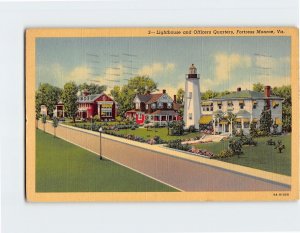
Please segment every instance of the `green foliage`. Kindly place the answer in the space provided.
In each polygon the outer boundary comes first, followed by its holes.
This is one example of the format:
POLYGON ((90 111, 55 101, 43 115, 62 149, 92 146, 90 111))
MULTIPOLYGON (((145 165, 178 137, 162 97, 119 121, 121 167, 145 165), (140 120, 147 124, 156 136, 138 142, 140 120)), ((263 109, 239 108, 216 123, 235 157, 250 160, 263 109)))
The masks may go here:
POLYGON ((282 121, 283 125, 282 126, 283 130, 287 132, 291 132, 291 111, 292 107, 291 92, 291 87, 290 85, 284 86, 286 85, 279 87, 274 87, 272 90, 272 94, 276 96, 282 97, 284 99, 282 105, 282 121))
POLYGON ((232 157, 234 154, 232 150, 230 149, 225 149, 221 151, 216 157, 217 158, 225 158, 232 157))
POLYGON ((184 122, 182 121, 175 121, 174 120, 173 125, 171 129, 171 135, 183 135, 184 131, 184 122))
POLYGON ((283 153, 282 152, 285 148, 285 146, 282 142, 281 140, 278 140, 276 145, 275 145, 274 149, 277 149, 279 153, 283 153))
POLYGON ((194 125, 190 125, 192 126, 189 126, 188 131, 191 132, 196 132, 196 129, 194 125))
POLYGON ((122 116, 126 113, 125 112, 133 108, 134 107, 133 102, 134 97, 135 98, 136 94, 144 94, 148 91, 152 92, 157 90, 157 83, 155 83, 152 79, 147 76, 138 76, 131 78, 128 80, 128 84, 122 86, 122 87, 118 86, 114 86, 110 93, 114 100, 118 102, 120 106, 118 110, 121 116, 122 116))
POLYGON ((202 100, 206 100, 217 97, 218 95, 219 97, 219 93, 211 90, 209 90, 205 91, 205 92, 201 94, 201 98, 202 100))
POLYGON ((103 85, 99 85, 92 83, 91 84, 83 83, 78 86, 78 90, 83 91, 83 90, 87 90, 89 93, 90 94, 99 94, 103 92, 107 89, 107 87, 103 85))
POLYGON ((59 121, 57 117, 53 117, 52 121, 52 125, 55 129, 58 125, 59 123, 59 121))
POLYGON ((64 104, 64 110, 67 115, 68 116, 73 118, 73 122, 75 122, 75 118, 77 110, 77 95, 78 89, 75 83, 76 82, 69 82, 64 85, 64 87, 61 98, 64 104))
POLYGON ((177 140, 172 140, 167 143, 167 147, 179 150, 187 151, 191 149, 191 146, 187 144, 182 144, 180 139, 175 139, 177 140))
POLYGON ((41 105, 45 105, 47 108, 47 114, 51 116, 53 115, 53 113, 55 106, 58 102, 61 95, 61 89, 57 87, 55 87, 47 83, 41 83, 36 91, 35 96, 35 110, 36 114, 39 114, 41 109, 40 110, 41 105))
POLYGON ((271 138, 268 140, 267 140, 266 144, 269 145, 276 145, 276 142, 271 138))
POLYGON ((258 129, 256 127, 257 124, 255 122, 251 122, 250 125, 250 135, 253 137, 257 137, 258 135, 258 129))
POLYGON ((262 131, 265 136, 266 134, 266 136, 270 134, 270 129, 273 123, 273 121, 271 115, 271 110, 266 107, 265 107, 261 114, 260 119, 260 125, 259 127, 261 131, 262 131))
POLYGON ((229 144, 229 148, 233 153, 234 155, 238 155, 239 158, 239 155, 243 153, 242 150, 242 144, 241 140, 234 138, 232 139, 230 139, 229 144))
POLYGON ((180 87, 177 91, 176 97, 178 97, 176 99, 177 103, 182 104, 184 100, 184 93, 185 93, 183 89, 181 88, 180 87))
POLYGON ((45 124, 47 120, 47 116, 43 114, 41 119, 43 124, 45 124))
POLYGON ((93 118, 93 122, 99 122, 100 120, 100 119, 99 115, 95 115, 93 118))
POLYGON ((115 120, 120 123, 122 121, 122 117, 121 116, 117 116, 116 115, 115 120))
POLYGON ((253 85, 253 89, 252 87, 253 91, 259 92, 263 92, 264 90, 264 84, 263 84, 259 82, 258 83, 254 83, 253 85))

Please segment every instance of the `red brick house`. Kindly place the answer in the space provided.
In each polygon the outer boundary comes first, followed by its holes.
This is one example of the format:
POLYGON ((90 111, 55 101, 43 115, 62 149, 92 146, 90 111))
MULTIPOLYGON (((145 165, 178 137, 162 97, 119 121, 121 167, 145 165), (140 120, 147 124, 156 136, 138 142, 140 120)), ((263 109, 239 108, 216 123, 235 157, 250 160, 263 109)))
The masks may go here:
POLYGON ((147 118, 150 122, 155 123, 163 124, 169 121, 181 120, 179 114, 178 116, 178 112, 180 105, 176 103, 176 94, 173 100, 166 92, 164 89, 162 93, 156 93, 150 94, 150 92, 144 95, 140 94, 136 95, 133 101, 135 108, 126 112, 125 115, 126 118, 130 118, 135 120, 137 124, 144 124, 147 118))
POLYGON ((78 97, 78 109, 77 116, 82 119, 85 119, 93 117, 97 115, 100 117, 101 121, 105 120, 110 121, 114 120, 117 115, 117 103, 110 97, 104 93, 98 94, 93 94, 89 95, 88 92, 84 91, 82 95, 78 97))

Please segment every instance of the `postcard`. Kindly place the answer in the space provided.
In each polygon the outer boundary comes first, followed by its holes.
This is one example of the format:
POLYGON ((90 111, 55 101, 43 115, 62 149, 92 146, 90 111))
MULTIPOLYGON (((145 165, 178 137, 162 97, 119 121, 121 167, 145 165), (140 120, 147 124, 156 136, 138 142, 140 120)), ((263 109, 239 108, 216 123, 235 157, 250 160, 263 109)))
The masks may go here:
POLYGON ((273 201, 295 200, 299 199, 299 124, 298 29, 289 27, 209 28, 202 27, 182 28, 32 28, 26 30, 26 181, 26 199, 33 202, 107 201, 111 202, 130 201, 273 201))

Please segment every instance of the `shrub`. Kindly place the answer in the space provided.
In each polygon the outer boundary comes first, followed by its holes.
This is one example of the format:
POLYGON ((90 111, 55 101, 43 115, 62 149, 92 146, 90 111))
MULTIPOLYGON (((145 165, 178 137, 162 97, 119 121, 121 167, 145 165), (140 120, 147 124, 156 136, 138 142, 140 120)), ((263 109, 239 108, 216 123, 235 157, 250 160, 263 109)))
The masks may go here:
POLYGON ((131 130, 135 130, 137 128, 135 126, 131 126, 131 130))
POLYGON ((196 129, 194 125, 193 125, 189 126, 189 127, 188 131, 191 132, 196 132, 196 129))
POLYGON ((274 149, 277 149, 279 153, 283 153, 281 152, 285 149, 285 145, 281 143, 283 142, 280 140, 278 140, 276 145, 275 145, 274 149))
POLYGON ((239 155, 243 153, 242 150, 242 144, 241 140, 237 139, 231 139, 229 142, 229 148, 233 153, 233 154, 238 155, 239 158, 239 155))
POLYGON ((266 144, 269 145, 276 145, 276 143, 272 138, 268 140, 267 140, 266 144))
POLYGON ((187 144, 182 144, 180 139, 175 139, 177 140, 172 140, 167 143, 167 146, 170 148, 181 150, 188 151, 191 149, 191 146, 187 144))
POLYGON ((173 123, 173 127, 171 129, 171 135, 182 135, 184 132, 184 122, 182 121, 176 121, 173 123))
POLYGON ((217 156, 219 158, 223 158, 232 157, 234 154, 232 150, 230 149, 225 149, 221 151, 217 156))

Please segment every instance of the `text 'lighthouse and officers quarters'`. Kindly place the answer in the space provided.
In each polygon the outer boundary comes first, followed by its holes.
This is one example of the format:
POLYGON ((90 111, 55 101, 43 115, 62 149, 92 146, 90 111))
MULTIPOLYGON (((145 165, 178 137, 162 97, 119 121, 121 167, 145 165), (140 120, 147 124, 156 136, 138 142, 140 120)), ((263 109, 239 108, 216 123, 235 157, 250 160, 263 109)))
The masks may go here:
POLYGON ((150 93, 149 91, 145 94, 137 94, 133 101, 134 105, 134 109, 130 110, 125 113, 126 118, 133 119, 138 124, 145 124, 148 120, 150 124, 151 123, 157 123, 160 125, 166 125, 167 122, 180 120, 181 119, 178 113, 179 108, 180 110, 181 104, 176 103, 176 94, 173 100, 166 92, 164 89, 161 93, 150 93))
POLYGON ((254 122, 257 129, 259 127, 260 117, 263 110, 266 109, 271 112, 271 116, 274 124, 277 125, 277 131, 282 132, 282 104, 283 98, 271 95, 271 86, 264 86, 264 92, 260 92, 248 90, 241 90, 241 88, 237 88, 236 92, 231 93, 220 97, 213 98, 207 101, 203 101, 201 104, 201 109, 202 115, 200 119, 200 126, 211 125, 215 133, 227 133, 232 134, 233 128, 234 126, 236 130, 243 130, 244 134, 250 134, 250 124, 254 122), (234 115, 234 120, 230 116, 234 115))

